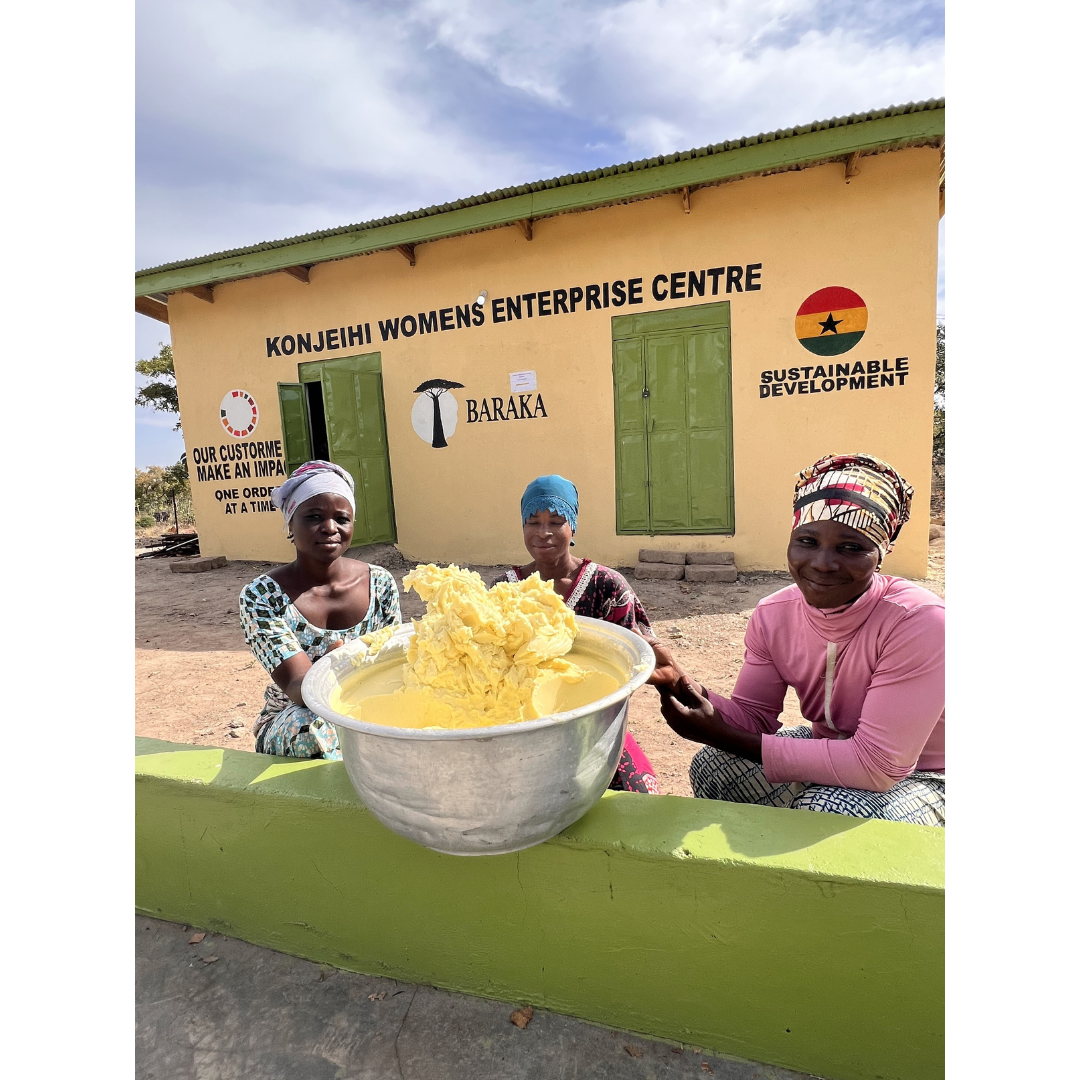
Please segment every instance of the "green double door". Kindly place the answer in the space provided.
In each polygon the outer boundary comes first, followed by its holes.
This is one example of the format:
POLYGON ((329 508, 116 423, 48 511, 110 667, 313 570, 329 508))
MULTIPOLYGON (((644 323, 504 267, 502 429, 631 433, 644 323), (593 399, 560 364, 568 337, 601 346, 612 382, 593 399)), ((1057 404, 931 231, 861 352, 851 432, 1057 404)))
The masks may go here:
POLYGON ((729 303, 720 303, 612 318, 615 407, 617 532, 621 534, 733 534, 734 517, 729 303))
POLYGON ((396 533, 381 376, 381 354, 374 353, 298 365, 299 382, 277 384, 288 472, 309 459, 318 458, 338 464, 351 474, 355 483, 356 512, 353 545, 396 541, 396 533))

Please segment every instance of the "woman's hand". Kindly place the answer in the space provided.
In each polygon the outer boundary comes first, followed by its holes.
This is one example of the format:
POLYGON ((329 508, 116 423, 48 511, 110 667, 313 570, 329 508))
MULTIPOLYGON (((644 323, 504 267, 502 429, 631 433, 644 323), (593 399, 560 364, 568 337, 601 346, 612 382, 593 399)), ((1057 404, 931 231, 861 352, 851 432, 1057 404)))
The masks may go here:
POLYGON ((718 714, 700 686, 687 676, 683 676, 669 692, 661 691, 661 712, 670 728, 682 738, 698 742, 711 744, 710 737, 717 725, 718 714))
POLYGON ((674 693, 661 690, 661 712, 670 728, 683 738, 721 749, 761 763, 761 735, 741 729, 727 723, 709 700, 702 687, 684 675, 674 693))
POLYGON ((656 658, 656 667, 647 681, 649 685, 656 686, 663 694, 665 690, 670 693, 676 692, 681 679, 685 679, 686 675, 678 665, 669 649, 654 639, 647 638, 656 658))

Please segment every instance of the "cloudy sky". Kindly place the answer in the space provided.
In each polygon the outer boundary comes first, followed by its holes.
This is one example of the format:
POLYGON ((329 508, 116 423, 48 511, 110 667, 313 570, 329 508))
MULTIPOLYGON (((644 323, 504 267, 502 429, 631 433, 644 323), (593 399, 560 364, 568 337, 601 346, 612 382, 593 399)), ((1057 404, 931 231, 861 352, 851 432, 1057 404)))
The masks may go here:
MULTIPOLYGON (((944 4, 910 0, 386 0, 139 0, 137 6, 137 268, 422 207, 508 185, 692 147, 853 112, 939 96, 944 92, 944 4)), ((136 465, 169 464, 184 449, 167 416, 136 410, 136 465)), ((168 326, 136 315, 136 357, 150 356, 168 336, 168 326)), ((938 310, 944 314, 944 234, 938 310)))

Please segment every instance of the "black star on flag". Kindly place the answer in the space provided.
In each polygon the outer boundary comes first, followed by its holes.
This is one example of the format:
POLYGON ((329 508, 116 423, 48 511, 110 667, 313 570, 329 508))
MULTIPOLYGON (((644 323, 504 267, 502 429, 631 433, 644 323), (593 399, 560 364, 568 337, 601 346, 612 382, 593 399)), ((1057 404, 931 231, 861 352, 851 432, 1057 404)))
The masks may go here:
POLYGON ((821 334, 829 332, 838 333, 837 326, 845 320, 838 320, 834 319, 833 314, 830 312, 827 319, 818 324, 823 327, 821 334))

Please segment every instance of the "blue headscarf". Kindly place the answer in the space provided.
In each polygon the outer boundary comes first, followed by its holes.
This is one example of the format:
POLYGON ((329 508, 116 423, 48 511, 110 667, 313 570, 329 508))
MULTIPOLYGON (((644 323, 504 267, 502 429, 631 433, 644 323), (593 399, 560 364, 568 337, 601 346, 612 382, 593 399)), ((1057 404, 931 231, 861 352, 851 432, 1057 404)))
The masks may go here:
POLYGON ((528 485, 521 499, 522 525, 530 517, 542 510, 557 514, 565 518, 570 525, 572 533, 576 533, 578 506, 578 495, 576 487, 569 481, 558 475, 540 476, 528 485))

